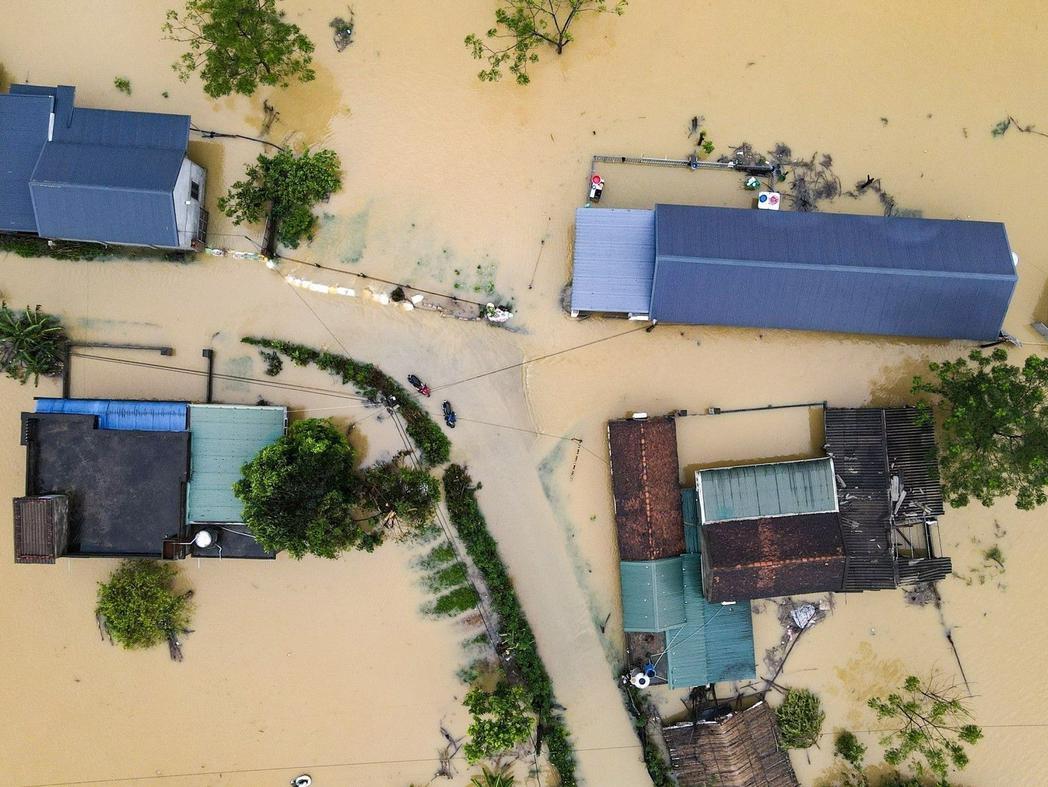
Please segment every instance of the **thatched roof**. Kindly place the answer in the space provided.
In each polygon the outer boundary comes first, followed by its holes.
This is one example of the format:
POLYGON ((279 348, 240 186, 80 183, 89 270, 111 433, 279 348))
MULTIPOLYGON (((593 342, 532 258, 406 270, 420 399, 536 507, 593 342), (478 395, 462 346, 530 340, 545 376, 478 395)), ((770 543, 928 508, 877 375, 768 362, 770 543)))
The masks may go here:
POLYGON ((763 701, 756 705, 713 722, 683 723, 664 728, 663 732, 669 751, 673 773, 681 787, 795 787, 799 785, 787 753, 779 747, 774 713, 763 701))

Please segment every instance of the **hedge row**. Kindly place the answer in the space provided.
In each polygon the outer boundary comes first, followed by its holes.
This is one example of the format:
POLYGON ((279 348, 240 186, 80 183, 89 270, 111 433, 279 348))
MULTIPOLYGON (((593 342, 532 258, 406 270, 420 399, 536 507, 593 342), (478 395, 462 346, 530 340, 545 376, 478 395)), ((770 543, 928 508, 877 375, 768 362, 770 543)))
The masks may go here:
POLYGON ((372 364, 360 362, 352 358, 285 341, 254 337, 246 337, 241 340, 247 344, 283 354, 299 367, 312 364, 341 378, 343 384, 350 384, 371 401, 376 403, 395 399, 406 425, 406 431, 420 451, 424 462, 431 467, 448 462, 451 443, 443 430, 418 403, 416 399, 401 385, 372 364))
POLYGON ((186 252, 164 252, 151 249, 137 249, 129 247, 110 247, 99 244, 68 241, 55 241, 51 244, 47 239, 35 236, 7 234, 0 233, 0 252, 9 252, 24 258, 46 257, 60 260, 73 261, 101 260, 114 258, 143 259, 157 259, 173 261, 185 261, 186 252))
POLYGON ((561 784, 570 787, 577 784, 575 772, 576 762, 566 722, 557 707, 551 680, 538 653, 533 632, 522 609, 505 566, 500 558, 495 540, 489 532, 477 502, 471 478, 463 467, 452 463, 446 470, 443 477, 446 503, 451 520, 469 555, 484 578, 500 621, 500 637, 510 648, 509 652, 521 677, 532 707, 538 717, 540 739, 545 742, 550 762, 558 772, 561 784))

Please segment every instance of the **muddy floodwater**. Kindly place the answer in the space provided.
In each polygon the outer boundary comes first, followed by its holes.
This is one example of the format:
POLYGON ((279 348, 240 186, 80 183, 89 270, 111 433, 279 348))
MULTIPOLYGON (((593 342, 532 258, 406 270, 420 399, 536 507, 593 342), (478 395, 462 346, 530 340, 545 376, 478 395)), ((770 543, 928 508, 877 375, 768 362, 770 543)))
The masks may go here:
MULTIPOLYGON (((316 43, 316 82, 211 102, 195 79, 182 85, 169 67, 181 50, 159 38, 167 3, 142 0, 0 2, 0 61, 6 81, 75 85, 83 106, 189 113, 198 128, 250 135, 261 132, 264 99, 278 111, 270 140, 333 148, 344 162, 345 188, 325 205, 317 239, 295 251, 282 272, 354 287, 360 272, 480 301, 512 299, 516 315, 506 330, 295 289, 260 264, 202 257, 192 263, 31 261, 0 253, 0 291, 12 305, 37 304, 62 316, 75 340, 171 345, 175 356, 147 358, 183 372, 123 364, 143 356, 109 351, 73 361, 74 396, 202 399, 201 348, 212 347, 222 375, 265 379, 258 356, 238 342, 245 333, 278 336, 371 360, 399 378, 416 371, 457 407, 453 457, 469 465, 572 728, 586 785, 645 785, 639 748, 614 683, 621 654, 621 615, 604 422, 631 413, 824 401, 843 406, 905 402, 910 380, 928 361, 966 354, 970 345, 786 332, 660 325, 649 334, 622 320, 570 320, 559 304, 570 273, 570 238, 594 154, 686 157, 689 121, 701 114, 719 154, 746 140, 762 151, 783 141, 799 156, 829 153, 844 187, 875 176, 901 207, 931 217, 1005 221, 1021 278, 1004 327, 1025 344, 1013 361, 1045 349, 1031 322, 1047 319, 1048 233, 1041 187, 1048 175, 1048 138, 1011 130, 996 139, 990 129, 1007 116, 1048 129, 1048 4, 1025 2, 784 3, 634 0, 623 18, 582 18, 563 57, 543 52, 528 88, 478 82, 462 38, 490 26, 494 1, 356 0, 354 43, 336 54, 328 21, 348 14, 345 2, 287 0, 282 7, 316 43), (112 87, 116 76, 131 80, 130 97, 112 87), (348 272, 316 271, 310 261, 348 272)), ((320 785, 425 785, 436 771, 441 727, 465 733, 458 671, 470 659, 460 644, 476 630, 420 613, 427 600, 409 544, 330 561, 186 561, 183 581, 195 588, 198 612, 179 665, 162 650, 126 653, 100 641, 92 613, 96 583, 113 568, 109 560, 64 560, 53 566, 14 566, 9 536, 0 538, 0 771, 6 784, 281 785, 305 771, 320 785)), ((1025 514, 1008 502, 946 511, 939 530, 957 574, 942 583, 943 609, 912 607, 896 591, 838 596, 833 614, 799 642, 779 681, 819 692, 828 715, 821 746, 792 757, 804 785, 831 778, 833 730, 851 727, 877 756, 877 728, 864 699, 897 686, 906 674, 960 674, 943 629, 951 629, 984 734, 958 784, 1035 785, 1048 781, 1048 696, 1042 678, 1048 635, 1042 578, 1048 547, 1044 510, 1025 514), (982 559, 993 544, 1005 555, 1003 571, 982 559)), ((681 419, 678 446, 684 467, 819 453, 819 419, 800 409, 681 419)), ((361 423, 354 437, 370 462, 399 448, 389 423, 316 372, 291 368, 278 379, 296 390, 230 379, 215 383, 219 401, 285 403, 295 412, 361 423)), ((603 169, 609 206, 649 208, 657 201, 745 207, 751 196, 731 174, 617 166, 603 169)), ((213 244, 249 251, 261 232, 221 220, 214 201, 262 148, 251 141, 195 137, 191 154, 207 168, 213 244)), ((27 387, 0 380, 0 500, 21 494, 25 477, 18 416, 37 395, 60 395, 54 380, 27 387)), ((770 605, 756 606, 757 667, 781 633, 770 605)), ((823 204, 825 210, 879 214, 881 205, 871 196, 823 204)), ((668 718, 679 711, 681 692, 655 694, 668 718)), ((469 770, 460 757, 453 783, 466 784, 469 770)))

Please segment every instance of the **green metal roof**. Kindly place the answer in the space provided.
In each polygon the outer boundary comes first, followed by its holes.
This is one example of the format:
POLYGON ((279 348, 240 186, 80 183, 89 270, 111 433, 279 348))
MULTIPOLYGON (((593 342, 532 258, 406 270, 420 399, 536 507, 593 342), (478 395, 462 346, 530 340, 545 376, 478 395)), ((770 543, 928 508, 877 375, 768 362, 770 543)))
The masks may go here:
POLYGON ((756 677, 751 609, 749 601, 728 605, 707 603, 702 594, 700 558, 698 554, 689 554, 682 557, 686 623, 667 632, 668 683, 672 689, 704 685, 711 683, 751 679, 756 677))
POLYGON ((699 513, 697 495, 695 488, 686 488, 681 491, 681 501, 684 527, 686 551, 690 554, 698 554, 701 550, 699 530, 699 513))
POLYGON ((649 561, 621 561, 620 571, 623 607, 623 626, 625 631, 652 632, 661 632, 686 622, 682 564, 681 556, 649 561))
POLYGON ((705 470, 697 472, 697 488, 702 523, 773 516, 828 512, 838 510, 832 459, 824 457, 820 459, 782 462, 705 470))
POLYGON ((241 522, 242 505, 233 493, 232 486, 241 476, 241 468, 264 447, 274 442, 283 435, 286 421, 286 407, 224 405, 193 405, 189 407, 190 452, 190 481, 188 487, 187 522, 241 522))

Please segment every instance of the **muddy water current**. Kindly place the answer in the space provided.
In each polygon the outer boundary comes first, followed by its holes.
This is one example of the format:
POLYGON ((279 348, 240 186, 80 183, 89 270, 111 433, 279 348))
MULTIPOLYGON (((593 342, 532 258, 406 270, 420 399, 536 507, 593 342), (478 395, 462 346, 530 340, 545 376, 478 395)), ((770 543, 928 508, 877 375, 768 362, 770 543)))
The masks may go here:
MULTIPOLYGON (((931 217, 1003 220, 1019 258, 1020 283, 1004 326, 1025 344, 1013 360, 1044 349, 1030 323, 1047 318, 1048 238, 1039 188, 1048 174, 1048 138, 1011 131, 995 139, 990 129, 1007 115, 1047 127, 1048 5, 1027 2, 738 3, 635 0, 622 18, 584 18, 563 57, 543 54, 530 87, 479 84, 461 38, 490 24, 489 0, 437 4, 357 0, 354 43, 337 55, 327 22, 347 12, 344 2, 287 0, 287 15, 317 42, 316 82, 213 102, 169 69, 180 49, 159 39, 166 3, 111 0, 89 3, 0 1, 0 63, 7 81, 75 84, 83 106, 191 113, 198 128, 256 136, 264 123, 263 99, 277 111, 269 140, 335 148, 345 165, 345 188, 324 205, 317 239, 293 252, 283 272, 352 286, 360 272, 475 300, 512 299, 517 314, 507 330, 296 290, 256 263, 204 258, 192 263, 129 262, 65 263, 0 255, 0 291, 12 305, 39 304, 62 316, 77 340, 172 345, 174 372, 124 363, 144 357, 110 350, 73 360, 73 395, 202 399, 201 348, 215 348, 217 371, 235 378, 265 378, 257 355, 238 343, 243 334, 278 335, 374 361, 399 378, 416 371, 457 406, 454 458, 469 464, 572 727, 586 785, 644 784, 638 748, 613 682, 621 655, 621 617, 604 422, 629 413, 826 401, 845 406, 905 402, 910 379, 929 361, 965 354, 969 345, 785 332, 659 325, 651 334, 616 320, 573 321, 560 309, 561 291, 570 276, 570 238, 594 154, 683 157, 693 150, 688 121, 700 114, 719 154, 746 140, 762 151, 783 141, 800 157, 829 152, 844 189, 873 175, 902 207, 931 217), (132 81, 131 97, 112 88, 117 75, 132 81), (347 272, 315 271, 313 261, 347 272)), ((14 566, 9 539, 0 539, 0 707, 0 770, 11 784, 277 785, 306 770, 318 785, 401 785, 429 782, 442 741, 440 724, 461 736, 466 726, 457 671, 469 661, 460 643, 477 631, 419 613, 429 598, 412 563, 417 549, 399 543, 336 561, 186 562, 183 581, 195 588, 199 611, 180 665, 161 651, 128 654, 100 642, 92 615, 94 585, 112 569, 109 561, 65 560, 54 566, 14 566)), ((799 643, 779 680, 818 691, 827 707, 826 733, 819 747, 792 757, 802 783, 832 782, 832 730, 850 727, 877 753, 877 724, 863 704, 910 674, 959 672, 942 625, 950 626, 986 735, 958 783, 1032 785, 1048 781, 1046 692, 1041 676, 1048 638, 1040 571, 1048 549, 1043 512, 1022 513, 1007 503, 946 512, 940 534, 958 575, 942 583, 943 611, 914 607, 892 592, 837 597, 834 613, 799 643), (1004 571, 986 564, 982 553, 996 543, 1004 554, 1004 571)), ((681 419, 678 433, 683 482, 694 467, 819 453, 820 419, 802 409, 681 419)), ((296 390, 237 379, 218 380, 216 399, 284 402, 298 414, 360 423, 354 438, 370 462, 400 448, 381 413, 329 392, 341 390, 320 373, 291 368, 279 378, 296 390)), ((608 165, 602 205, 648 208, 657 201, 748 207, 750 196, 731 174, 608 165)), ((213 244, 248 250, 260 228, 232 226, 215 208, 217 196, 262 149, 255 142, 194 137, 190 153, 207 167, 213 244)), ((35 389, 0 380, 0 498, 20 494, 25 473, 17 418, 35 395, 59 395, 52 380, 35 389)), ((781 635, 772 609, 762 604, 755 619, 757 663, 781 635)), ((879 213, 880 203, 870 196, 823 204, 825 210, 879 213)), ((668 719, 679 711, 678 692, 653 694, 668 719)), ((454 784, 466 784, 468 768, 458 759, 454 784)))

